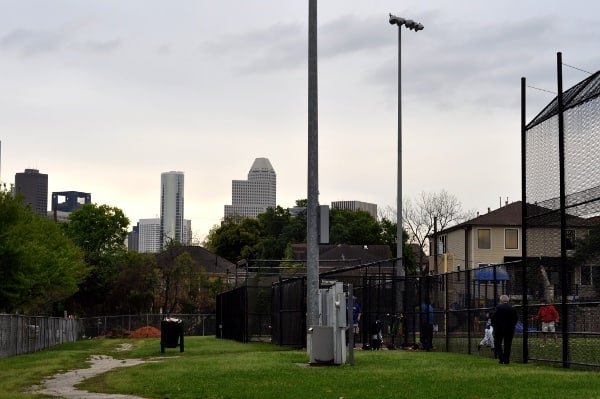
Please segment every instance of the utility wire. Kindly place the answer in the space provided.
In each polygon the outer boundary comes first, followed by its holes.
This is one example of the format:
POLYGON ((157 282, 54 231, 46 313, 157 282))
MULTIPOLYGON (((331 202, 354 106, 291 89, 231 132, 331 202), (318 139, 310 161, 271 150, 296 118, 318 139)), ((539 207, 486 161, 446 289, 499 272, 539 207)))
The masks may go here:
POLYGON ((586 73, 590 75, 594 74, 590 72, 579 68, 565 63, 561 64, 563 65, 579 71, 586 73))
POLYGON ((549 93, 556 95, 556 92, 548 91, 550 90, 543 89, 536 87, 527 85, 529 86, 526 87, 541 91, 549 93))
MULTIPOLYGON (((579 71, 592 75, 593 73, 590 72, 574 66, 564 63, 561 64, 563 65, 579 71)), ((534 86, 529 86, 529 85, 526 87, 533 89, 549 93, 555 95, 558 93, 548 90, 539 88, 534 86)))

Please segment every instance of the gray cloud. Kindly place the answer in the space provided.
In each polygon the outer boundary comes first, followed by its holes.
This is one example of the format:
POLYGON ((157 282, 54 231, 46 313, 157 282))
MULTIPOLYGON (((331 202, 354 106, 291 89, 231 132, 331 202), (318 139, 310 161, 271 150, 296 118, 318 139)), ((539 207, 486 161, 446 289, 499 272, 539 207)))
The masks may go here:
MULTIPOLYGON (((306 66, 308 46, 308 31, 299 24, 293 24, 277 24, 264 29, 246 32, 243 34, 226 36, 203 44, 201 49, 217 56, 235 58, 236 68, 243 73, 267 73, 280 70, 302 68, 306 66)), ((381 29, 382 23, 386 23, 388 16, 360 18, 348 15, 340 17, 332 21, 319 26, 318 37, 319 60, 325 60, 363 51, 372 51, 394 44, 394 35, 389 35, 386 30, 381 29)))
POLYGON ((25 29, 17 29, 12 31, 0 38, 0 48, 9 51, 13 51, 22 57, 33 57, 39 55, 56 51, 63 47, 64 43, 64 37, 54 32, 29 30, 25 29))
POLYGON ((228 58, 237 70, 243 73, 264 73, 296 67, 306 58, 306 39, 300 24, 277 24, 264 29, 245 32, 241 34, 223 36, 215 40, 204 42, 199 50, 208 52, 217 57, 228 58))
POLYGON ((392 33, 387 25, 387 15, 375 16, 370 16, 366 18, 357 18, 356 16, 346 15, 338 18, 320 27, 319 38, 319 51, 326 57, 333 57, 363 51, 373 51, 388 47, 396 43, 396 36, 392 33))
POLYGON ((121 46, 121 39, 98 40, 92 39, 79 42, 73 40, 74 33, 64 29, 59 29, 55 31, 49 30, 44 31, 40 30, 16 29, 0 38, 0 48, 6 51, 14 52, 23 58, 35 57, 67 49, 78 49, 86 52, 103 53, 113 51, 121 46))
MULTIPOLYGON (((557 34, 557 18, 549 16, 539 16, 529 19, 485 25, 467 24, 459 21, 453 23, 437 20, 430 24, 429 31, 424 30, 418 38, 410 39, 403 35, 403 89, 411 95, 433 103, 442 108, 451 108, 466 105, 478 105, 485 104, 490 107, 513 107, 518 101, 518 89, 521 76, 529 75, 541 85, 552 89, 555 81, 555 67, 549 61, 557 53, 551 42, 560 36, 571 42, 567 28, 557 34), (438 39, 444 37, 443 42, 438 39)), ((396 90, 389 83, 390 78, 397 75, 397 55, 393 54, 382 63, 375 66, 365 78, 370 83, 378 85, 387 90, 396 90)))
POLYGON ((121 39, 113 39, 111 40, 107 40, 103 41, 93 40, 86 41, 82 46, 87 50, 96 53, 103 53, 110 52, 121 47, 121 39))

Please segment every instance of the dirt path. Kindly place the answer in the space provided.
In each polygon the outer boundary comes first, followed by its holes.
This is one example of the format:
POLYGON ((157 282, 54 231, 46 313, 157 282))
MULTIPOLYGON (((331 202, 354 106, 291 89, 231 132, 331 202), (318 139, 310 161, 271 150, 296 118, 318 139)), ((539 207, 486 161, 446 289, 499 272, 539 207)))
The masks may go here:
MULTIPOLYGON (((140 359, 115 359, 110 356, 95 355, 89 359, 91 366, 88 368, 69 371, 65 373, 55 375, 43 381, 45 388, 33 387, 32 390, 35 393, 41 393, 61 397, 67 399, 145 399, 137 396, 117 394, 111 394, 93 393, 75 388, 75 386, 84 380, 97 375, 117 368, 134 366, 146 362, 140 359)), ((125 347, 120 350, 126 350, 125 347)))

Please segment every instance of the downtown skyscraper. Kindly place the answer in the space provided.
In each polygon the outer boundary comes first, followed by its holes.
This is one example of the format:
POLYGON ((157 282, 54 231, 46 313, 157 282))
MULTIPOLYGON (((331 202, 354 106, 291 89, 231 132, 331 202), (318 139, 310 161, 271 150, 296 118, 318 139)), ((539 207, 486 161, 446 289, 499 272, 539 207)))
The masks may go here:
POLYGON ((276 208, 276 174, 270 162, 267 158, 256 158, 249 171, 247 180, 232 180, 232 205, 224 205, 224 217, 235 215, 249 217, 255 217, 264 212, 269 208, 276 208))
POLYGON ((48 175, 41 173, 36 169, 25 169, 24 172, 15 174, 15 193, 22 195, 22 201, 25 205, 29 204, 32 210, 41 216, 47 216, 48 212, 48 175))
POLYGON ((183 244, 187 244, 184 239, 184 173, 180 171, 170 171, 161 174, 161 193, 160 216, 160 246, 163 250, 166 244, 171 241, 175 241, 183 244))

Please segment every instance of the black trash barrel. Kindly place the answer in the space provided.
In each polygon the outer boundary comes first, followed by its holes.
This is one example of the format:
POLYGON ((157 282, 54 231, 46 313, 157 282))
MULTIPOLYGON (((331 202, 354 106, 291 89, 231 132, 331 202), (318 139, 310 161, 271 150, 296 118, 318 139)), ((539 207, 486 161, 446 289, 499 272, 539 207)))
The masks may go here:
POLYGON ((161 321, 161 353, 164 353, 164 348, 175 348, 179 345, 180 352, 184 352, 184 344, 183 325, 183 321, 178 319, 166 318, 161 321))

